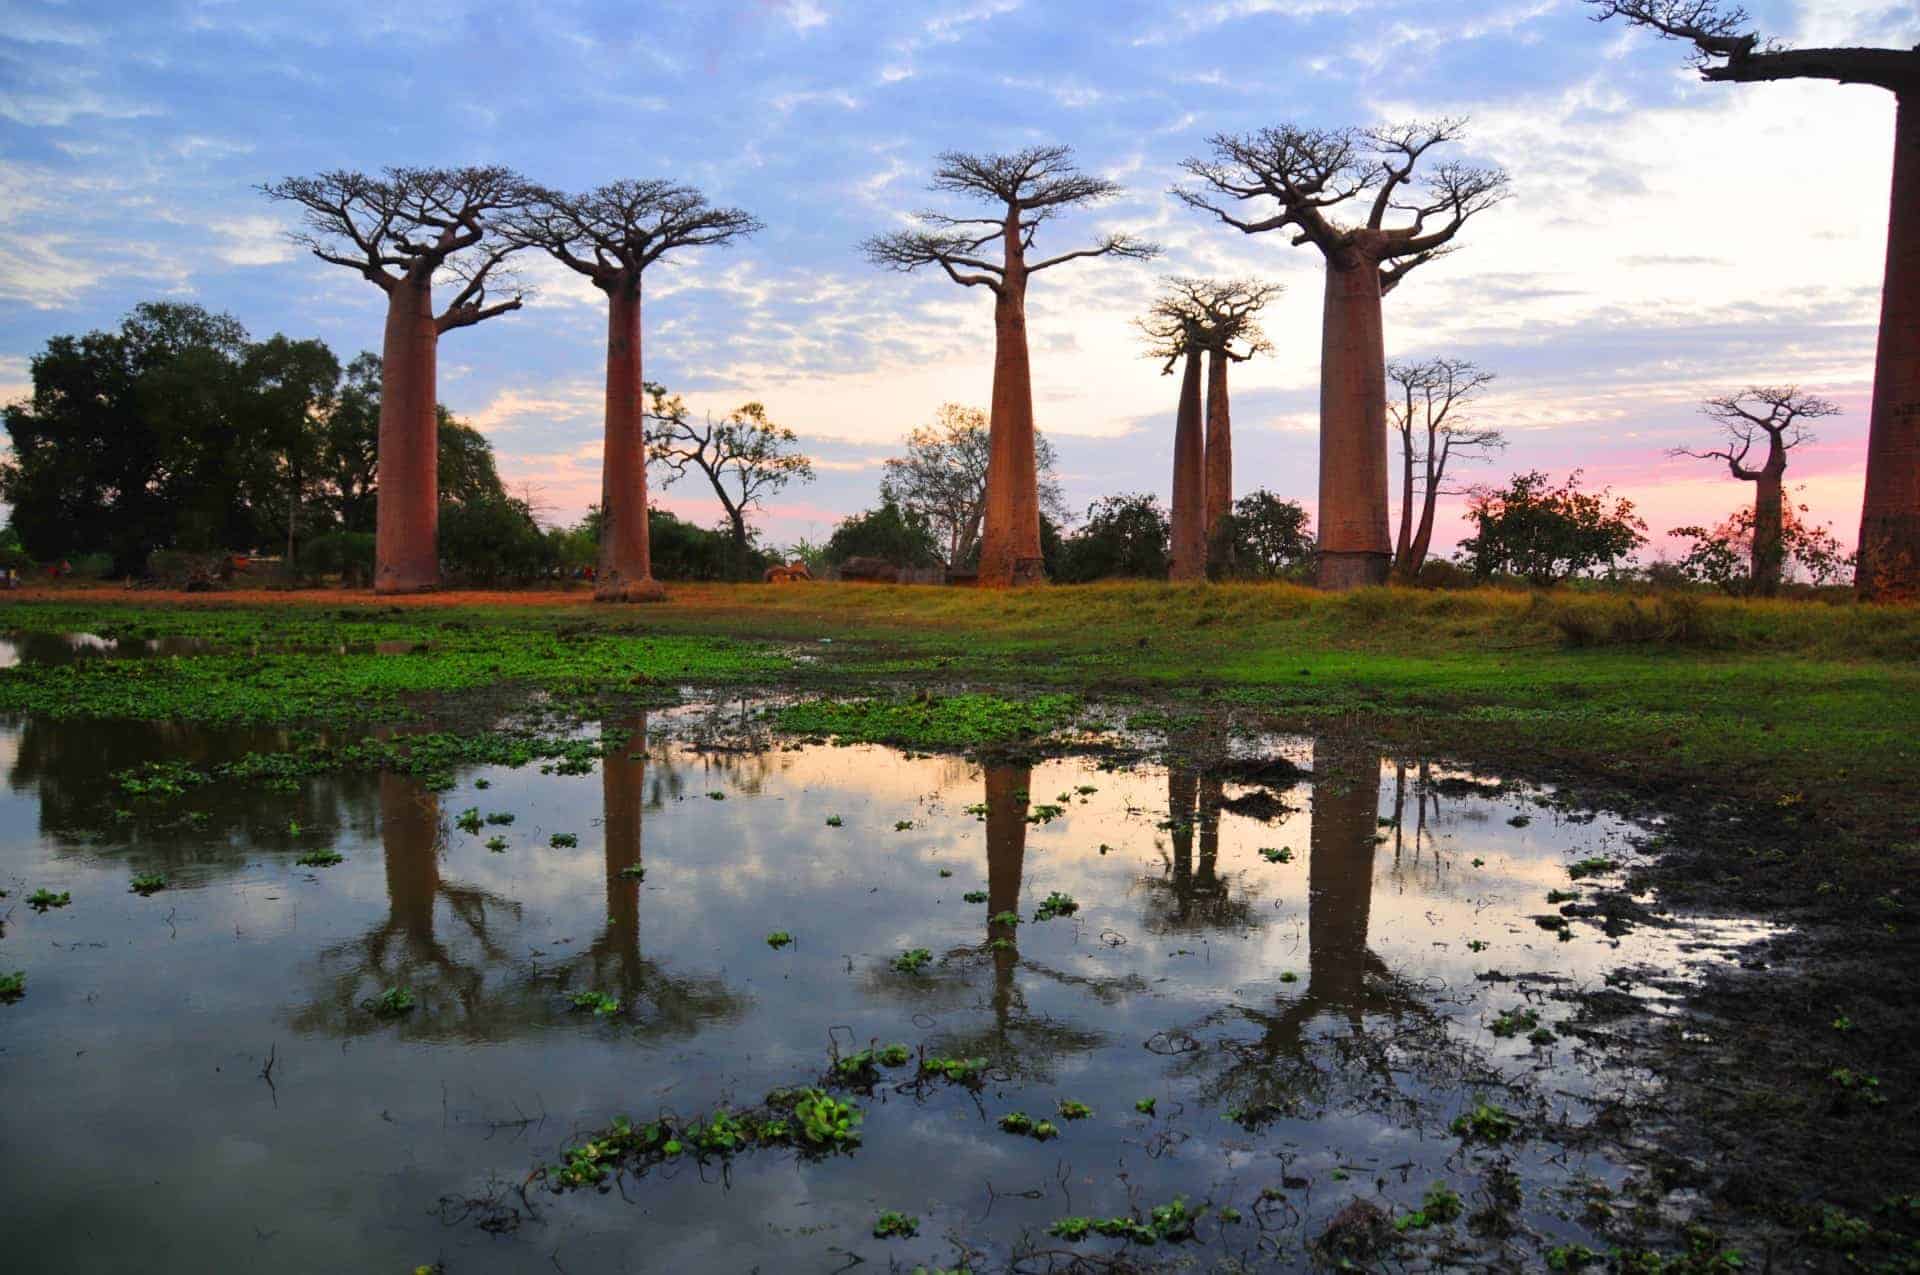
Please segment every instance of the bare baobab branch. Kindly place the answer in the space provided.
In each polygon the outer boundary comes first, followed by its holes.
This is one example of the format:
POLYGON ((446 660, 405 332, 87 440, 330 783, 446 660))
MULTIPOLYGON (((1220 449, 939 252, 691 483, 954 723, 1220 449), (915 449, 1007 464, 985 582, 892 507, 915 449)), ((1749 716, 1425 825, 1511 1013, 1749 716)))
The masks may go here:
POLYGON ((1093 245, 1029 261, 1040 226, 1066 212, 1102 202, 1120 193, 1117 183, 1078 171, 1068 147, 1048 144, 1006 154, 979 154, 951 151, 939 154, 930 189, 988 204, 994 215, 968 216, 930 210, 915 214, 917 226, 865 239, 861 248, 873 265, 904 272, 937 265, 958 285, 988 287, 995 295, 995 361, 986 506, 981 544, 980 581, 993 586, 1043 580, 1039 542, 1040 516, 1030 369, 1026 338, 1025 303, 1028 280, 1036 272, 1084 258, 1109 257, 1143 261, 1158 255, 1158 247, 1126 232, 1108 232, 1093 245), (997 262, 989 246, 1000 241, 997 262))
POLYGON ((1415 581, 1430 547, 1439 496, 1460 493, 1444 485, 1449 466, 1455 462, 1487 460, 1507 445, 1500 430, 1472 426, 1463 419, 1466 404, 1494 380, 1496 375, 1462 359, 1436 358, 1417 363, 1388 363, 1387 376, 1395 390, 1386 405, 1388 423, 1400 437, 1402 452, 1402 501, 1394 573, 1403 582, 1415 581), (1421 507, 1418 524, 1412 520, 1416 497, 1421 507))
POLYGON ((1743 7, 1723 5, 1716 0, 1585 0, 1596 8, 1596 22, 1619 16, 1631 24, 1650 28, 1665 38, 1690 42, 1694 47, 1694 60, 1704 80, 1726 82, 1760 82, 1802 77, 1872 85, 1897 91, 1913 88, 1920 79, 1920 52, 1865 47, 1793 49, 1749 29, 1753 20, 1743 7))

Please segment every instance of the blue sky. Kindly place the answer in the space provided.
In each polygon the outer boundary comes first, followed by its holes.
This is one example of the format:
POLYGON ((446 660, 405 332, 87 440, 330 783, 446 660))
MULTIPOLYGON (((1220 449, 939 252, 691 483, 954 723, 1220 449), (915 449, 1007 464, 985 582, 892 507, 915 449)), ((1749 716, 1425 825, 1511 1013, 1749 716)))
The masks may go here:
MULTIPOLYGON (((1041 248, 1059 250, 1108 229, 1134 229, 1166 245, 1160 263, 1073 263, 1038 278, 1029 299, 1038 421, 1057 443, 1072 505, 1118 490, 1168 491, 1174 392, 1130 327, 1164 273, 1261 275, 1288 287, 1266 319, 1275 354, 1235 370, 1236 482, 1312 502, 1321 269, 1314 250, 1209 225, 1165 194, 1209 134, 1289 121, 1327 127, 1459 113, 1473 120, 1459 157, 1508 167, 1514 196, 1467 228, 1458 255, 1419 270, 1385 304, 1390 357, 1470 357, 1501 376, 1479 417, 1509 431, 1513 446, 1488 475, 1579 466, 1641 502, 1657 528, 1726 514, 1750 493, 1700 462, 1665 460, 1664 448, 1706 437, 1697 400, 1753 382, 1800 383, 1845 407, 1788 473, 1848 542, 1857 517, 1891 152, 1892 96, 1862 86, 1698 84, 1678 46, 1589 20, 1577 0, 1221 0, 1151 4, 1085 0, 713 0, 703 3, 248 4, 222 0, 105 4, 0 0, 0 400, 25 392, 28 360, 52 334, 111 326, 137 301, 166 296, 233 312, 255 334, 320 335, 344 357, 378 344, 383 298, 372 286, 287 244, 291 213, 253 193, 258 182, 331 168, 503 162, 551 185, 579 188, 623 176, 676 178, 757 214, 768 228, 743 245, 673 258, 648 273, 646 369, 706 411, 760 398, 821 462, 818 482, 785 494, 763 521, 775 542, 824 537, 838 517, 872 502, 882 459, 944 400, 985 405, 991 370, 990 297, 934 277, 898 277, 865 264, 856 244, 933 201, 923 188, 937 151, 1070 143, 1085 166, 1125 185, 1124 198, 1049 227, 1041 248)), ((448 335, 441 348, 441 399, 490 434, 510 485, 528 485, 549 519, 571 520, 597 495, 604 318, 599 295, 578 279, 528 259, 538 294, 522 312, 448 335)), ((1868 0, 1758 0, 1760 27, 1795 43, 1915 43, 1915 6, 1868 0)), ((708 522, 718 507, 688 484, 660 494, 666 506, 708 522)))

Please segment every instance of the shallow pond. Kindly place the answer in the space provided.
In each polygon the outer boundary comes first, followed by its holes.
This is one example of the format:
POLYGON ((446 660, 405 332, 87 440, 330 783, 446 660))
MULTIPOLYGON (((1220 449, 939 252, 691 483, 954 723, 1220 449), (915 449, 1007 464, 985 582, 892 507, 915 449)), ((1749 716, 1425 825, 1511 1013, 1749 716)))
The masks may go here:
POLYGON ((215 784, 167 801, 129 801, 109 776, 142 759, 213 761, 286 745, 281 733, 25 722, 0 731, 9 790, 0 801, 0 973, 25 972, 25 995, 0 1007, 0 1190, 8 1202, 10 1269, 40 1271, 356 1270, 831 1271, 854 1264, 1040 1270, 1123 1251, 1124 1240, 1049 1236, 1061 1218, 1139 1215, 1182 1197, 1202 1217, 1191 1239, 1173 1229, 1133 1258, 1291 1267, 1355 1198, 1404 1218, 1441 1182, 1462 1199, 1459 1217, 1389 1233, 1405 1261, 1448 1251, 1535 1265, 1551 1246, 1589 1241, 1582 1200, 1628 1170, 1564 1131, 1652 1078, 1607 1070, 1590 1056, 1566 993, 1612 982, 1657 1005, 1674 975, 1756 936, 1744 922, 1631 925, 1586 907, 1633 859, 1631 825, 1564 809, 1544 791, 1435 768, 1334 738, 1184 741, 1189 770, 1073 758, 1016 766, 788 741, 757 749, 705 744, 706 709, 613 723, 631 734, 588 774, 471 767, 440 793, 405 778, 342 776, 275 793, 215 784), (819 1085, 835 1057, 896 1041, 914 1058, 836 1096, 861 1110, 858 1147, 820 1156, 775 1146, 667 1159, 564 1193, 534 1174, 625 1112, 637 1122, 755 1108, 773 1088, 819 1085), (915 1078, 921 1053, 987 1060, 981 1086, 915 1078), (1497 1144, 1452 1130, 1483 1103, 1513 1118, 1512 1136, 1497 1144), (872 1236, 887 1209, 919 1219, 914 1238, 872 1236), (1047 1141, 998 1127, 1013 1111, 1056 1126, 1047 1141), (387 988, 411 992, 410 1012, 378 1012, 387 988), (602 993, 617 1010, 576 1009, 575 993, 602 993), (72 900, 40 912, 27 903, 42 888, 72 900), (137 874, 165 875, 157 894, 129 892, 137 874), (317 849, 344 856, 334 867, 295 864, 317 849), (1078 907, 1036 919, 1056 891, 1078 907), (917 973, 894 968, 914 948, 928 953, 917 973))

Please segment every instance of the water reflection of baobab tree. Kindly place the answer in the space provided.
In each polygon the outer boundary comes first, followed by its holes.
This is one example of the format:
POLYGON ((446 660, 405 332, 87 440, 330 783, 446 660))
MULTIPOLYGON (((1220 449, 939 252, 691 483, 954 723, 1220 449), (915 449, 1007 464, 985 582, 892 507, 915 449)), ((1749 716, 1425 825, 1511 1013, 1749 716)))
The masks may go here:
POLYGON ((1150 932, 1161 933, 1200 930, 1244 930, 1259 923, 1248 897, 1232 895, 1227 881, 1219 874, 1220 824, 1225 802, 1225 781, 1217 771, 1202 772, 1190 767, 1174 766, 1168 770, 1168 828, 1170 848, 1161 875, 1145 877, 1140 884, 1149 892, 1143 921, 1150 932))
POLYGON ((532 949, 520 932, 521 904, 491 891, 443 878, 441 864, 445 841, 438 797, 415 781, 391 774, 380 777, 381 840, 386 864, 388 917, 353 939, 327 947, 318 955, 324 989, 292 1018, 297 1029, 352 1036, 375 1030, 380 1024, 364 1004, 386 987, 409 987, 426 1012, 411 1015, 404 1031, 474 1041, 506 1040, 550 1025, 567 1010, 568 990, 596 990, 619 999, 625 1020, 638 1020, 643 1035, 690 1035, 710 1021, 737 1017, 746 1003, 717 977, 681 976, 641 953, 643 825, 648 783, 644 716, 611 729, 602 768, 605 922, 592 941, 556 960, 550 948, 532 949))
POLYGON ((996 918, 1020 914, 1029 821, 1031 766, 988 765, 984 775, 984 815, 988 883, 983 944, 960 947, 943 954, 935 973, 909 980, 894 976, 878 976, 871 985, 874 993, 891 997, 910 996, 921 1007, 944 1014, 985 1011, 964 1026, 937 1031, 927 1045, 930 1051, 958 1057, 987 1057, 1000 1071, 1024 1080, 1049 1080, 1060 1058, 1097 1049, 1105 1038, 1102 1033, 1037 1012, 1030 1007, 1019 974, 1081 990, 1098 1003, 1112 1005, 1145 988, 1137 978, 1095 979, 1054 970, 1019 954, 1019 924, 996 918), (990 975, 990 985, 981 987, 980 974, 990 975))
POLYGON ((1282 981, 1280 993, 1268 1002, 1240 1004, 1211 1015, 1190 1031, 1194 1039, 1224 1031, 1185 1057, 1180 1070, 1203 1075, 1206 1096, 1255 1112, 1293 1113, 1329 1101, 1341 1085, 1370 1102, 1392 1099, 1398 1047, 1417 1038, 1444 1037, 1444 1026, 1419 985, 1393 971, 1369 945, 1374 868, 1381 847, 1379 818, 1381 770, 1378 750, 1324 738, 1315 742, 1313 757, 1313 804, 1308 861, 1308 967, 1303 981, 1282 981), (1233 1030, 1242 1025, 1255 1029, 1250 1037, 1233 1030))

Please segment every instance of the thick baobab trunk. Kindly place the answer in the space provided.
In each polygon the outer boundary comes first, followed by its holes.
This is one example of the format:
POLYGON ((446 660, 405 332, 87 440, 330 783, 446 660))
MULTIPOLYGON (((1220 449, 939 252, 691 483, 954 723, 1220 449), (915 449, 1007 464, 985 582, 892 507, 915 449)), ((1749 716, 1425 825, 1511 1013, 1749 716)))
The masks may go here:
POLYGON ((1764 596, 1776 594, 1782 575, 1784 554, 1783 531, 1783 485, 1784 455, 1771 460, 1760 472, 1756 484, 1750 567, 1752 585, 1755 592, 1764 596))
POLYGON ((423 270, 401 277, 389 289, 389 308, 383 343, 381 403, 377 460, 375 592, 394 594, 428 591, 438 586, 437 523, 438 510, 436 393, 438 328, 432 311, 431 274, 423 270))
POLYGON ((1384 346, 1379 266, 1371 255, 1355 253, 1348 261, 1328 261, 1323 329, 1319 477, 1319 583, 1323 588, 1346 589, 1385 582, 1389 564, 1384 346))
POLYGON ((1002 587, 1044 583, 1045 575, 1041 551, 1034 420, 1024 303, 1026 277, 1014 242, 1010 241, 1005 275, 995 298, 995 356, 990 421, 986 503, 978 578, 981 586, 1002 587))
POLYGON ((1208 571, 1217 576, 1229 574, 1233 566, 1233 540, 1227 520, 1232 512, 1233 494, 1231 424, 1228 390, 1228 367, 1230 361, 1224 349, 1209 350, 1204 451, 1205 487, 1205 519, 1208 571))
POLYGON ((1200 361, 1198 352, 1190 349, 1186 355, 1177 415, 1173 456, 1171 527, 1169 579, 1176 582, 1205 579, 1206 553, 1204 447, 1201 414, 1200 361))
POLYGON ((1898 93, 1888 245, 1869 432, 1857 578, 1861 594, 1870 599, 1893 600, 1920 597, 1920 88, 1898 93))
POLYGON ((641 340, 641 293, 637 278, 630 286, 619 282, 609 289, 609 321, 606 363, 603 517, 595 600, 614 602, 663 601, 666 592, 651 576, 648 522, 641 340))

